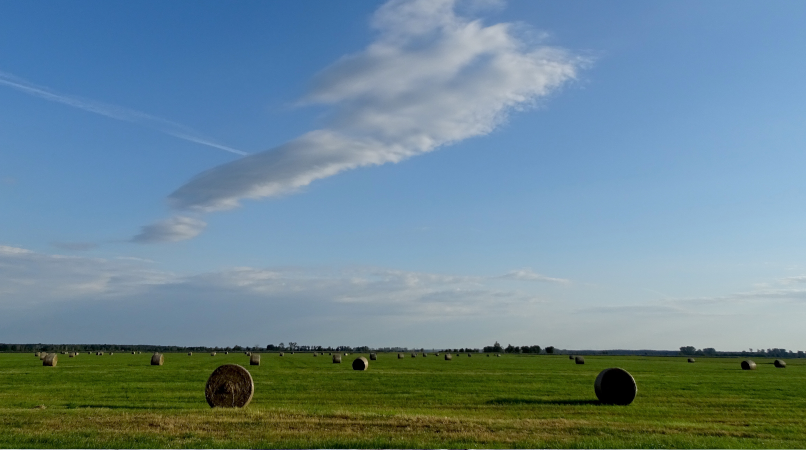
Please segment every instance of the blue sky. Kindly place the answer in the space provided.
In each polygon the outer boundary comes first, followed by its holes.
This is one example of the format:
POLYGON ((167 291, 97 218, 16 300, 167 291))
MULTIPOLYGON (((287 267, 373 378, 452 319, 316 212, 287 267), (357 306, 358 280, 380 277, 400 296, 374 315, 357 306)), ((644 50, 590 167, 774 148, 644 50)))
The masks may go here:
POLYGON ((484 346, 494 342, 577 348, 675 348, 685 345, 731 350, 777 347, 805 350, 802 320, 806 311, 806 180, 806 63, 804 57, 806 5, 801 2, 445 2, 271 2, 5 3, 0 6, 0 311, 0 342, 90 342, 212 345, 260 345, 290 341, 321 345, 484 346))

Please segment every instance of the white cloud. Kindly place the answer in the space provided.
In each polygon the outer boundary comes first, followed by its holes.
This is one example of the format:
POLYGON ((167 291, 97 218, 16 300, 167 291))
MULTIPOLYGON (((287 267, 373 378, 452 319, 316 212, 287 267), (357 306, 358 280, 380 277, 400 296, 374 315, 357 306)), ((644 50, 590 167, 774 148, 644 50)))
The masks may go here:
POLYGON ((527 44, 518 38, 510 24, 502 23, 490 25, 457 15, 453 0, 393 0, 383 5, 375 14, 372 23, 379 33, 377 39, 362 52, 344 57, 316 76, 311 90, 302 102, 333 105, 329 127, 310 132, 276 148, 219 166, 197 176, 168 196, 174 208, 208 212, 236 207, 242 199, 258 199, 292 192, 317 180, 354 168, 397 162, 465 139, 490 133, 513 111, 529 107, 575 77, 582 60, 560 49, 527 44))
POLYGON ((85 251, 93 249, 97 247, 97 244, 89 242, 52 242, 51 245, 56 248, 64 250, 77 251, 85 251))
POLYGON ((527 268, 510 272, 498 278, 525 281, 536 281, 558 283, 570 283, 570 280, 566 279, 550 277, 533 272, 532 270, 527 268))
POLYGON ((190 239, 196 236, 202 232, 206 226, 205 222, 194 218, 183 216, 177 216, 149 225, 141 227, 141 232, 130 240, 133 242, 143 243, 175 242, 190 239))

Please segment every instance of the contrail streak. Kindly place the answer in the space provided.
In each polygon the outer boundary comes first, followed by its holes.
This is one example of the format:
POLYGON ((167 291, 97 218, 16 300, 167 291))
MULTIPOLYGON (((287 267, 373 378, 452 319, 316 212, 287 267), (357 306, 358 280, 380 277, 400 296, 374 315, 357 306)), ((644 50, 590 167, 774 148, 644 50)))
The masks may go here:
POLYGON ((201 135, 194 130, 184 125, 131 109, 66 95, 55 93, 46 88, 35 85, 18 77, 0 71, 0 84, 24 93, 47 100, 64 104, 76 108, 118 120, 124 121, 148 127, 177 138, 207 146, 243 156, 248 155, 248 153, 215 142, 201 135))

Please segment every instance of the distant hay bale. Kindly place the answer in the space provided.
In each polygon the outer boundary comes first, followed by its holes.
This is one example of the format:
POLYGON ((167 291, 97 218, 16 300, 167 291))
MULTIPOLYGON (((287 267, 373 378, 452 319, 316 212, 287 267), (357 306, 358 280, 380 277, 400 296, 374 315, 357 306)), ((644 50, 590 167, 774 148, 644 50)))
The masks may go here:
POLYGON ((228 355, 230 353, 227 351, 225 351, 225 355, 228 355))
POLYGON ((115 354, 111 352, 110 352, 109 356, 113 356, 115 354))
POLYGON ((212 357, 216 356, 216 352, 211 352, 211 356, 214 356, 212 357))
POLYGON ((697 361, 693 358, 688 358, 687 361, 689 363, 694 363, 697 361))
POLYGON ((585 364, 585 360, 584 357, 580 356, 575 356, 574 360, 576 364, 585 364))
POLYGON ((569 355, 569 359, 573 360, 574 359, 574 355, 569 355))
POLYGON ((488 354, 486 354, 487 357, 491 357, 490 356, 489 352, 488 354))
POLYGON ((192 352, 188 352, 188 356, 192 356, 194 354, 192 352))
POLYGON ((251 375, 246 369, 239 365, 233 364, 227 364, 221 366, 214 370, 207 382, 205 389, 205 396, 208 404, 212 407, 236 407, 241 408, 247 406, 253 397, 254 391, 254 384, 251 375))
POLYGON ((258 354, 251 354, 250 352, 250 365, 255 365, 259 366, 260 364, 260 355, 258 354))
POLYGON ((151 358, 151 365, 155 365, 162 366, 164 362, 164 356, 160 353, 154 353, 151 358))
POLYGON ((603 403, 621 405, 628 405, 633 402, 637 394, 637 386, 635 380, 627 371, 620 368, 608 368, 599 373, 594 384, 596 396, 603 403))
POLYGON ((440 356, 440 353, 438 352, 434 354, 436 355, 434 356, 440 356))
POLYGON ((319 356, 318 353, 314 353, 313 355, 314 357, 318 357, 319 356))
POLYGON ((500 354, 496 354, 496 357, 500 357, 501 355, 500 354))
POLYGON ((51 353, 46 355, 46 356, 43 360, 43 366, 50 366, 52 367, 57 365, 58 355, 55 353, 51 353))
POLYGON ((44 360, 46 358, 47 354, 46 352, 41 352, 39 355, 39 359, 42 360, 44 360))
POLYGON ((469 357, 473 356, 469 353, 466 355, 469 357))
POLYGON ((751 360, 745 360, 741 362, 741 366, 742 370, 756 370, 756 367, 757 369, 756 363, 751 360))
POLYGON ((377 360, 377 353, 370 353, 370 360, 377 360))
POLYGON ((448 353, 447 353, 444 355, 444 359, 447 361, 452 360, 452 355, 448 353))
POLYGON ((284 356, 284 353, 283 352, 279 352, 279 356, 282 356, 280 357, 284 356))
POLYGON ((417 354, 416 356, 416 353, 412 352, 411 355, 412 358, 416 358, 417 354))
POLYGON ((75 357, 75 353, 69 353, 68 357, 71 358, 75 357))
POLYGON ((357 358, 353 361, 352 366, 353 370, 355 370, 364 371, 368 369, 368 364, 369 366, 368 360, 364 357, 362 356, 357 358))
POLYGON ((132 351, 131 354, 136 354, 136 352, 134 351, 132 351))
POLYGON ((292 350, 291 354, 293 355, 294 353, 292 350))
POLYGON ((334 354, 332 357, 332 362, 335 364, 340 364, 342 361, 342 356, 339 354, 334 354))
POLYGON ((401 353, 398 353, 398 359, 403 359, 404 357, 405 356, 401 353))
POLYGON ((776 359, 774 362, 774 366, 778 368, 786 368, 786 363, 784 360, 776 359))
POLYGON ((38 357, 40 356, 40 352, 35 352, 35 356, 38 357))

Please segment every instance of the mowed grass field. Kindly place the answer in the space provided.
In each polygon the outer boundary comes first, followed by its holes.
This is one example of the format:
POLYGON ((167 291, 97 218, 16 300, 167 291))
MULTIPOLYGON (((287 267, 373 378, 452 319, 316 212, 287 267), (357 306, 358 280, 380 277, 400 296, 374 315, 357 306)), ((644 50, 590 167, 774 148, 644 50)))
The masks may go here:
POLYGON ((372 448, 563 447, 686 447, 806 447, 806 361, 791 359, 786 369, 773 368, 772 359, 756 359, 757 371, 741 371, 739 358, 700 358, 692 365, 685 358, 588 356, 585 365, 577 365, 566 356, 455 356, 452 362, 437 356, 397 359, 396 354, 380 354, 365 373, 351 370, 351 361, 362 353, 345 356, 343 364, 333 364, 329 356, 262 354, 261 366, 250 366, 245 354, 165 354, 165 366, 150 366, 150 354, 84 355, 72 358, 59 354, 58 367, 46 367, 32 354, 0 354, 0 447, 150 447, 327 447, 372 448), (255 383, 255 397, 245 409, 211 409, 204 399, 204 386, 213 369, 227 363, 241 364, 250 371, 255 383), (596 399, 593 386, 597 373, 610 366, 627 369, 638 383, 638 396, 630 406, 601 405, 596 399))

